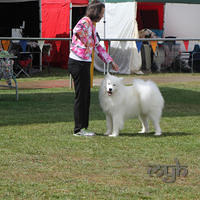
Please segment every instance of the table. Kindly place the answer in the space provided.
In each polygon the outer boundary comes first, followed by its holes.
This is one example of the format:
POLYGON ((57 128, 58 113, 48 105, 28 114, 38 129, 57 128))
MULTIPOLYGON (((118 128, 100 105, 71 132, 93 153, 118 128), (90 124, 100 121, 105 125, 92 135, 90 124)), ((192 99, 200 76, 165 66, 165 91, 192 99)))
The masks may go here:
POLYGON ((6 80, 7 84, 8 85, 0 85, 0 87, 2 87, 15 88, 16 90, 16 100, 20 99, 19 98, 18 93, 18 86, 16 78, 13 71, 13 67, 14 61, 12 60, 17 58, 17 57, 12 55, 8 55, 10 54, 5 52, 0 52, 0 81, 2 78, 6 80), (12 78, 15 84, 15 86, 12 86, 12 78))

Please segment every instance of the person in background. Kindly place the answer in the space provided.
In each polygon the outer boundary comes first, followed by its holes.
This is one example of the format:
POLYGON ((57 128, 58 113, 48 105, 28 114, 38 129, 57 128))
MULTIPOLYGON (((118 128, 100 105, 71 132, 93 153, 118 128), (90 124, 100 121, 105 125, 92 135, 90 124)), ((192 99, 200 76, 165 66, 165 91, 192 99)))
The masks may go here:
POLYGON ((74 28, 73 31, 72 41, 70 49, 70 53, 68 63, 68 68, 69 72, 72 76, 74 83, 75 90, 74 109, 74 122, 75 120, 74 135, 77 136, 93 136, 96 134, 88 130, 89 122, 90 93, 90 67, 92 59, 92 53, 94 49, 103 62, 111 64, 113 69, 118 72, 119 68, 117 64, 116 64, 110 56, 100 44, 96 33, 95 23, 99 22, 104 15, 105 8, 104 4, 97 0, 93 0, 88 6, 86 10, 86 16, 80 19, 74 28))

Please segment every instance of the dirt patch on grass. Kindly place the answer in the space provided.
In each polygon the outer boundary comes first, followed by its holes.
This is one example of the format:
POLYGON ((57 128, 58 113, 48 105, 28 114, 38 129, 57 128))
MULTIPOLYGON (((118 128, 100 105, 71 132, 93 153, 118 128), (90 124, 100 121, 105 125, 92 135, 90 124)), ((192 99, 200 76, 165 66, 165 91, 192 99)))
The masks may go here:
MULTIPOLYGON (((158 74, 156 75, 149 75, 135 76, 137 75, 129 76, 124 76, 124 83, 127 84, 132 84, 133 79, 136 78, 140 78, 146 80, 152 80, 157 83, 159 84, 162 83, 179 83, 184 82, 182 83, 189 82, 200 82, 200 74, 194 74, 196 75, 190 74, 176 74, 178 75, 172 74, 173 75, 167 74, 158 74)), ((68 79, 64 80, 46 80, 30 81, 18 82, 18 86, 19 88, 30 89, 49 88, 68 87, 70 87, 70 80, 68 79)), ((93 82, 94 87, 95 86, 99 86, 101 84, 102 78, 95 78, 93 82)))
POLYGON ((31 89, 48 88, 52 88, 65 87, 69 87, 69 80, 40 80, 38 81, 30 81, 22 82, 18 82, 18 87, 20 88, 27 89, 31 89))

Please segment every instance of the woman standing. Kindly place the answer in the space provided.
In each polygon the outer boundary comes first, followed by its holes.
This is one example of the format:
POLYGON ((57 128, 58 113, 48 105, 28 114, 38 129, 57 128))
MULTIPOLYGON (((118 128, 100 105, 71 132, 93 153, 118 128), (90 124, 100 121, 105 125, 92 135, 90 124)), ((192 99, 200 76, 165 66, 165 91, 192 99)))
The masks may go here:
POLYGON ((89 124, 89 118, 90 96, 90 67, 92 59, 92 53, 93 49, 96 51, 97 55, 101 58, 103 62, 111 64, 114 70, 118 71, 118 66, 99 43, 99 41, 96 35, 96 29, 94 23, 99 22, 104 15, 105 5, 97 0, 93 0, 88 6, 86 12, 86 16, 81 19, 76 25, 73 30, 73 34, 72 39, 68 64, 68 69, 73 78, 75 89, 74 112, 74 118, 75 122, 74 135, 79 136, 91 136, 96 135, 87 129, 89 124))

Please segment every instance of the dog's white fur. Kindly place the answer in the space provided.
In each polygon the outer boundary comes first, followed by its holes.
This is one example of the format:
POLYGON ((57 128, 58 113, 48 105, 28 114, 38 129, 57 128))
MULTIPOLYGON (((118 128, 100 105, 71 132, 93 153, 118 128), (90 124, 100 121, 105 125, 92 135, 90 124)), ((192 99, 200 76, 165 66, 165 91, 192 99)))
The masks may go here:
POLYGON ((124 120, 135 117, 139 117, 142 123, 142 129, 140 133, 145 133, 149 131, 148 122, 148 118, 152 121, 155 128, 155 135, 161 135, 161 130, 159 122, 160 122, 160 118, 162 114, 162 110, 164 106, 164 100, 158 88, 155 83, 149 80, 145 81, 140 79, 136 79, 133 81, 133 85, 129 86, 125 86, 123 83, 123 78, 119 78, 113 75, 107 74, 101 84, 99 92, 99 98, 100 104, 102 109, 106 115, 107 126, 107 130, 105 134, 111 136, 115 137, 119 135, 119 131, 123 128, 124 120))

